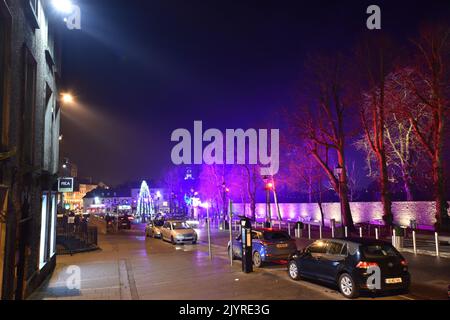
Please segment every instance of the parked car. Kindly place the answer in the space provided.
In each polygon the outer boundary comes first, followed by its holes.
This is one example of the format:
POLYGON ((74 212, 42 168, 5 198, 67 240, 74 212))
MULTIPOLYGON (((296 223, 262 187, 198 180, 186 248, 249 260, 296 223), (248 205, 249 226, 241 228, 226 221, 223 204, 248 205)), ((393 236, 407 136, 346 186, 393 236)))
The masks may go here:
MULTIPOLYGON (((287 232, 270 229, 256 229, 252 231, 252 251, 253 262, 255 267, 261 267, 266 262, 284 260, 288 260, 291 255, 297 251, 297 249, 295 240, 291 238, 287 232)), ((242 258, 242 245, 241 234, 233 242, 233 258, 242 258)), ((230 243, 228 243, 228 251, 230 252, 231 248, 230 243)))
POLYGON ((161 227, 163 226, 164 222, 163 220, 154 220, 147 223, 145 230, 146 237, 161 238, 161 227))
POLYGON ((131 220, 133 220, 133 217, 129 215, 125 214, 126 215, 119 216, 118 219, 118 229, 125 229, 130 230, 131 228, 131 220))
POLYGON ((194 229, 187 224, 183 221, 177 221, 171 220, 165 222, 161 228, 161 240, 169 241, 173 244, 177 244, 181 243, 182 244, 189 243, 196 244, 198 238, 197 234, 194 229))
POLYGON ((301 252, 292 255, 288 264, 288 273, 291 279, 298 280, 304 278, 313 279, 337 285, 341 293, 346 297, 351 299, 359 296, 360 292, 365 290, 383 292, 394 290, 409 291, 410 277, 406 260, 391 244, 384 241, 360 238, 347 238, 345 239, 331 239, 317 240, 301 252), (373 288, 369 285, 375 284, 373 276, 377 273, 369 269, 378 267, 380 272, 379 289, 373 288))

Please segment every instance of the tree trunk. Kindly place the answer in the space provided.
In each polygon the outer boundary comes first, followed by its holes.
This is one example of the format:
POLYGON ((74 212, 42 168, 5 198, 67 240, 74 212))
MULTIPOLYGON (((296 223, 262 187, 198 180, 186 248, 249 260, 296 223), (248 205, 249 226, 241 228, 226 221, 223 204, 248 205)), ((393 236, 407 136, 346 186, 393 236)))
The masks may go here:
MULTIPOLYGON (((343 147, 338 150, 338 163, 342 169, 342 173, 339 178, 339 188, 338 188, 341 205, 342 214, 343 214, 342 221, 345 226, 347 226, 350 231, 354 231, 355 229, 350 207, 349 194, 348 184, 347 169, 345 160, 345 156, 343 147)), ((341 143, 342 147, 345 144, 341 143)))
POLYGON ((340 195, 342 209, 343 217, 342 216, 344 226, 347 226, 350 231, 355 231, 354 224, 351 212, 347 185, 341 182, 340 195))
POLYGON ((433 177, 435 189, 436 214, 436 222, 435 229, 438 231, 448 231, 450 228, 450 219, 448 215, 448 202, 446 201, 444 181, 443 171, 442 164, 439 160, 439 155, 433 164, 433 177))
POLYGON ((250 206, 252 219, 254 221, 256 221, 256 205, 254 197, 253 199, 252 197, 250 206))
POLYGON ((402 175, 403 183, 403 187, 406 197, 406 201, 414 201, 413 191, 411 181, 408 173, 406 172, 409 171, 405 168, 402 168, 402 175))
POLYGON ((389 186, 389 181, 387 168, 385 156, 385 152, 383 151, 378 154, 380 170, 380 184, 381 198, 383 209, 383 220, 385 224, 390 226, 393 224, 392 203, 389 186))

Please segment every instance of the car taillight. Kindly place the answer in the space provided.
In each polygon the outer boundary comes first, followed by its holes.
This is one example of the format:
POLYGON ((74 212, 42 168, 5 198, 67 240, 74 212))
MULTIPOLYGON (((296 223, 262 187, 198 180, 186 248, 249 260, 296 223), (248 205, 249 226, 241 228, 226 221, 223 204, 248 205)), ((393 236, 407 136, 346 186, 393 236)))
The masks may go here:
POLYGON ((364 262, 362 261, 358 263, 356 267, 359 268, 363 269, 367 269, 371 267, 378 267, 378 264, 374 262, 364 262))
POLYGON ((132 221, 133 219, 134 221, 134 217, 128 217, 128 220, 132 221))
POLYGON ((401 263, 401 265, 406 267, 407 265, 408 267, 408 262, 406 260, 402 260, 401 263))

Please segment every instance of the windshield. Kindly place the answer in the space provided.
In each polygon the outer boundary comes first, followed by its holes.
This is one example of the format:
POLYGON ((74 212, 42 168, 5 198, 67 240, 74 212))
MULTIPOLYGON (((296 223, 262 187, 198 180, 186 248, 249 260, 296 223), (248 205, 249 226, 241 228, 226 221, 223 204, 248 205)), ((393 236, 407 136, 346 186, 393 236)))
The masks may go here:
POLYGON ((271 241, 280 241, 289 240, 290 238, 290 236, 285 232, 264 232, 263 236, 264 238, 264 240, 271 241))
POLYGON ((392 245, 386 244, 380 244, 376 245, 366 245, 362 246, 362 250, 365 257, 370 259, 371 258, 395 257, 399 257, 399 255, 392 245))
POLYGON ((184 222, 173 222, 172 224, 173 230, 188 229, 190 229, 190 227, 184 222))

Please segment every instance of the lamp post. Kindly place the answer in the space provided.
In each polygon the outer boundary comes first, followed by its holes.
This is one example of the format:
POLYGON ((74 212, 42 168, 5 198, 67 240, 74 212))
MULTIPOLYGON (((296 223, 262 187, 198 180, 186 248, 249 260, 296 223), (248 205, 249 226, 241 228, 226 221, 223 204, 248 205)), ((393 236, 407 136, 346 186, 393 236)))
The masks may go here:
POLYGON ((227 227, 227 223, 226 219, 228 212, 227 196, 230 191, 231 190, 227 187, 225 182, 224 181, 222 185, 223 197, 223 218, 224 228, 226 231, 227 227))
POLYGON ((340 206, 341 222, 343 228, 344 226, 344 211, 343 213, 344 207, 342 201, 341 190, 342 192, 342 185, 343 169, 339 164, 335 169, 335 174, 337 175, 338 179, 338 194, 340 202, 340 206))
POLYGON ((265 182, 266 200, 266 209, 265 226, 266 228, 270 228, 271 226, 271 216, 270 197, 270 193, 273 189, 273 183, 269 181, 268 177, 264 177, 265 182))

